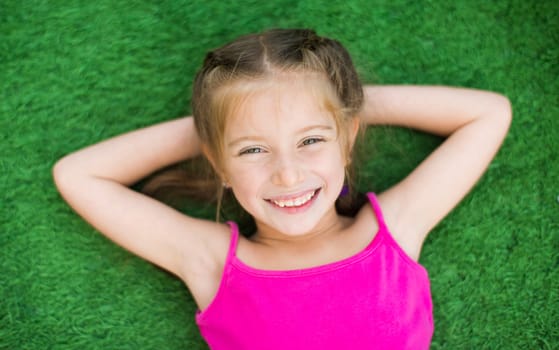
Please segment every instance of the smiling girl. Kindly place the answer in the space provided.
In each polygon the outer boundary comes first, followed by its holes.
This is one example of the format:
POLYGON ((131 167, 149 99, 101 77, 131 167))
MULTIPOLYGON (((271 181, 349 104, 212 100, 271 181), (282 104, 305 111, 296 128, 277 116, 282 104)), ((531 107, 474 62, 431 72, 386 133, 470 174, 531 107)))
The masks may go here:
POLYGON ((188 286, 199 308, 196 319, 202 335, 212 349, 428 349, 433 331, 432 305, 427 271, 417 262, 427 233, 469 192, 497 151, 510 125, 511 111, 508 99, 498 94, 476 90, 434 86, 362 86, 346 50, 335 40, 318 36, 311 30, 274 30, 242 37, 209 53, 195 79, 192 103, 193 117, 180 118, 118 136, 70 154, 58 161, 53 170, 57 189, 76 212, 114 242, 176 275, 188 286), (335 207, 342 198, 358 198, 351 187, 348 194, 341 196, 344 183, 349 183, 352 149, 360 127, 379 124, 409 127, 445 137, 445 141, 404 179, 380 194, 367 193, 367 202, 351 216, 342 215, 335 207), (215 190, 219 202, 225 190, 230 190, 243 209, 253 217, 257 230, 240 234, 236 222, 215 222, 191 217, 128 187, 160 169, 202 155, 212 164, 219 186, 215 190))

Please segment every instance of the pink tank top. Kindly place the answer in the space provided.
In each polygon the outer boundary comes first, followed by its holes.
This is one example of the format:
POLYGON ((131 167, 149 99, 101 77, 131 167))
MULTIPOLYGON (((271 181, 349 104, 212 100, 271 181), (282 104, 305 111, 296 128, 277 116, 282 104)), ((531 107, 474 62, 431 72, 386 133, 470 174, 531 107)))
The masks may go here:
POLYGON ((278 271, 261 270, 248 266, 238 259, 235 254, 239 233, 236 224, 230 223, 232 239, 220 286, 212 303, 203 311, 197 313, 196 318, 201 334, 212 350, 289 349, 428 349, 433 331, 432 305, 428 275, 424 268, 407 256, 392 237, 384 222, 381 211, 374 194, 368 195, 379 225, 377 234, 367 247, 355 255, 342 260, 321 266, 296 270, 278 271))

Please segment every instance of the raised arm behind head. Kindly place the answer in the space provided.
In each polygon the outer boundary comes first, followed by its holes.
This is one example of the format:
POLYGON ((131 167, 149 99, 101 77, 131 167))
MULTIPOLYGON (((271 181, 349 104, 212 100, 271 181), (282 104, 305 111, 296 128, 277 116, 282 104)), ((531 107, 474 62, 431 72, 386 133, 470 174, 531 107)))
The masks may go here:
POLYGON ((412 128, 445 137, 445 141, 413 171, 401 181, 380 196, 388 225, 403 247, 409 254, 417 259, 423 242, 429 231, 449 213, 470 190, 481 176, 497 152, 508 130, 512 116, 510 101, 505 97, 496 93, 472 89, 437 86, 369 86, 365 88, 366 102, 361 116, 364 123, 394 125, 412 128))
POLYGON ((207 283, 194 282, 201 273, 210 281, 212 274, 219 274, 219 256, 226 251, 228 242, 228 228, 224 225, 189 217, 156 200, 127 187, 158 169, 200 154, 200 145, 192 118, 188 117, 166 122, 124 134, 90 146, 65 156, 55 164, 53 171, 55 183, 61 194, 71 207, 89 223, 110 239, 126 249, 182 278, 190 287, 196 300, 200 302, 206 294, 207 283))

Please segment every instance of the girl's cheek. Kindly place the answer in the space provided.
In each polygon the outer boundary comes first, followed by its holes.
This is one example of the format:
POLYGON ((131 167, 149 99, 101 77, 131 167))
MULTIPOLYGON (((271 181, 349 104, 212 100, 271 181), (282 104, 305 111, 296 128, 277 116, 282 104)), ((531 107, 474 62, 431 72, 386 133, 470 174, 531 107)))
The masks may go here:
POLYGON ((239 163, 233 164, 228 167, 228 172, 230 175, 230 179, 238 183, 241 183, 246 186, 253 185, 260 181, 267 176, 268 169, 264 163, 254 162, 243 162, 239 163))
POLYGON ((305 158, 305 162, 319 163, 324 164, 330 164, 334 166, 338 163, 342 163, 343 157, 341 153, 340 147, 336 145, 331 145, 328 147, 324 147, 318 148, 311 150, 307 150, 306 152, 302 152, 303 158, 305 158))

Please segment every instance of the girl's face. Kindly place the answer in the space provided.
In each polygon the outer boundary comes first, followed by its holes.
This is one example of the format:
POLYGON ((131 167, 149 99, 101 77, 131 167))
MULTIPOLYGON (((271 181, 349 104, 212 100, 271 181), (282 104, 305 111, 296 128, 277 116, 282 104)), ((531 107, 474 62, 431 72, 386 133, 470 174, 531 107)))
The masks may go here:
POLYGON ((288 236, 302 236, 331 226, 337 219, 334 203, 340 193, 344 181, 346 161, 340 145, 335 121, 331 113, 323 107, 320 100, 305 81, 281 80, 252 94, 233 114, 227 124, 224 140, 224 177, 239 202, 254 218, 260 234, 265 231, 288 236))

